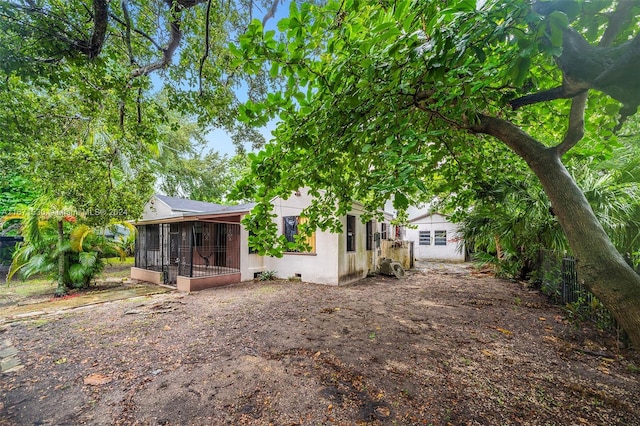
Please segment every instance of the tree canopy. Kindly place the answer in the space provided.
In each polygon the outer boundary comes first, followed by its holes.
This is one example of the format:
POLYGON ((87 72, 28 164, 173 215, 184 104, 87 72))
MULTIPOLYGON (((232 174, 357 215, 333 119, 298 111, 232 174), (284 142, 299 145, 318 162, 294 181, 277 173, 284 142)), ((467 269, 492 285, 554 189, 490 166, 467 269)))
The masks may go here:
MULTIPOLYGON (((187 117, 196 117, 199 129, 224 128, 239 144, 247 140, 259 145, 263 142, 262 134, 237 120, 238 93, 245 92, 250 99, 257 99, 266 85, 265 75, 255 73, 248 77, 234 72, 226 44, 245 29, 254 12, 273 13, 280 2, 224 2, 177 0, 151 2, 92 0, 57 1, 25 0, 21 1, 0 1, 0 105, 0 164, 2 169, 28 180, 42 194, 54 199, 61 198, 96 223, 104 223, 112 218, 137 217, 153 189, 154 175, 150 160, 159 158, 166 134, 161 125, 174 110, 187 117), (161 88, 164 96, 156 96, 161 88)), ((173 121, 174 131, 184 124, 173 121)))
MULTIPOLYGON (((611 159, 621 135, 627 136, 638 128, 627 124, 637 109, 639 84, 634 76, 640 64, 638 22, 640 8, 635 2, 617 1, 580 2, 507 0, 469 1, 422 1, 368 2, 349 0, 328 2, 324 7, 291 5, 289 17, 280 21, 278 28, 286 34, 283 42, 255 20, 237 46, 232 46, 237 66, 245 71, 265 68, 288 79, 284 89, 269 94, 266 103, 247 102, 242 112, 248 122, 260 123, 277 114, 282 120, 276 131, 276 142, 252 158, 252 173, 241 185, 237 194, 260 202, 246 226, 269 242, 262 247, 278 245, 270 222, 268 202, 274 195, 285 196, 305 185, 316 190, 318 201, 307 210, 310 227, 340 228, 335 216, 347 213, 353 201, 360 201, 371 215, 390 197, 400 211, 411 202, 443 193, 452 193, 460 210, 485 194, 495 179, 506 181, 520 180, 531 172, 536 175, 578 261, 582 280, 605 302, 628 332, 640 329, 640 278, 625 264, 565 166, 567 162, 611 159)), ((640 346, 640 332, 631 337, 640 346)))

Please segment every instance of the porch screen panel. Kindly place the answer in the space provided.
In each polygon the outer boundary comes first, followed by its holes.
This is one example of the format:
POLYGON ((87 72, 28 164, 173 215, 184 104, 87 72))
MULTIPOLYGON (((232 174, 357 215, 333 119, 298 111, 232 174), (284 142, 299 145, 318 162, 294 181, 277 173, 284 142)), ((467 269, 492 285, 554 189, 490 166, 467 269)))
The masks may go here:
MULTIPOLYGON (((240 224, 201 222, 196 222, 193 226, 190 251, 192 262, 189 266, 189 275, 184 276, 197 277, 201 277, 226 274, 239 272, 240 266, 240 224)), ((190 256, 182 256, 186 259, 190 256)))
POLYGON ((163 246, 162 242, 163 234, 161 225, 154 224, 148 225, 137 226, 138 234, 136 240, 135 266, 144 269, 156 271, 163 271, 163 246))

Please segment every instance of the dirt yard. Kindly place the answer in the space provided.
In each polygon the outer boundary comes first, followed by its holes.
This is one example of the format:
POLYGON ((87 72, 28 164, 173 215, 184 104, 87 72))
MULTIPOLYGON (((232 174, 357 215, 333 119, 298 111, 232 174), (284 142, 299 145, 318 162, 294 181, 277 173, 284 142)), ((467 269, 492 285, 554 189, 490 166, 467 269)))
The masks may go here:
POLYGON ((170 293, 117 301, 9 323, 0 329, 0 340, 15 350, 24 368, 0 375, 0 425, 120 424, 125 425, 363 425, 640 425, 640 356, 621 348, 611 336, 566 322, 562 309, 548 305, 545 298, 522 285, 472 273, 461 267, 427 269, 411 273, 404 279, 375 277, 341 288, 294 282, 247 283, 187 295, 170 293))

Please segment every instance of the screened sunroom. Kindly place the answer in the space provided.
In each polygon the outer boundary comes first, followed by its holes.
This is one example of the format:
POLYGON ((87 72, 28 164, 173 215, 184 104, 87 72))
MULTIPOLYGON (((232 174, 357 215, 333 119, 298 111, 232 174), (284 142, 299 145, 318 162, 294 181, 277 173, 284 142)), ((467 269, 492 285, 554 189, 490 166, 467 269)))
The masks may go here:
POLYGON ((214 219, 198 217, 190 218, 183 217, 178 220, 170 218, 152 223, 138 222, 136 226, 138 231, 135 250, 135 266, 132 270, 132 278, 173 286, 177 286, 179 290, 191 291, 218 285, 222 285, 240 281, 241 246, 239 216, 214 219))

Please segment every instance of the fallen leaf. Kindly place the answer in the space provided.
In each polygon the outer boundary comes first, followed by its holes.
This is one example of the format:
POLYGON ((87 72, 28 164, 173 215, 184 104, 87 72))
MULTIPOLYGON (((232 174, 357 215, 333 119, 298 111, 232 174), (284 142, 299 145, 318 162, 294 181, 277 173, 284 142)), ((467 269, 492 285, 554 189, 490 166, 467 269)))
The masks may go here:
POLYGON ((112 378, 109 377, 98 373, 94 373, 84 378, 84 384, 87 385, 97 386, 106 384, 112 381, 112 378))
POLYGON ((390 413, 390 412, 389 408, 385 407, 377 407, 375 410, 375 411, 379 416, 384 417, 389 417, 390 413))
POLYGON ((539 319, 538 317, 539 321, 546 321, 546 318, 544 317, 539 317, 539 319))
POLYGON ((171 330, 171 327, 168 325, 166 325, 162 328, 166 331, 171 330))
POLYGON ((496 330, 506 335, 511 335, 514 333, 510 331, 499 327, 497 327, 496 330))
POLYGON ((328 411, 331 411, 333 409, 333 405, 331 404, 329 404, 327 408, 328 411))
POLYGON ((66 357, 64 357, 59 359, 53 362, 55 362, 55 364, 62 364, 67 362, 67 361, 66 357))
POLYGON ((484 349, 480 351, 486 356, 489 357, 493 357, 493 353, 488 350, 484 349))

